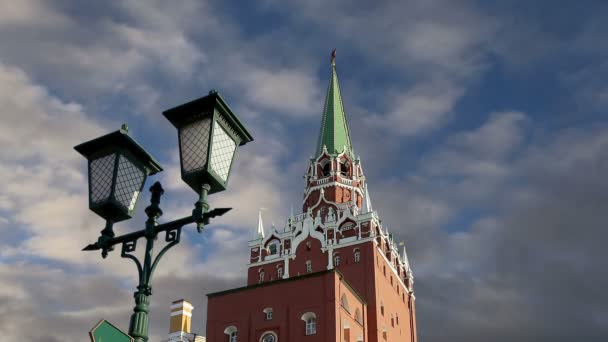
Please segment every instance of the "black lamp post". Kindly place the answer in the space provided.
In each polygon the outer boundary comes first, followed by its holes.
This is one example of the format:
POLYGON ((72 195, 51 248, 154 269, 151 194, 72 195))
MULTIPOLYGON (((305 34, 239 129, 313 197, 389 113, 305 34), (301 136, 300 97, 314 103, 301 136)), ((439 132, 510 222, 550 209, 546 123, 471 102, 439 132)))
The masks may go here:
POLYGON ((151 277, 163 255, 180 241, 182 227, 195 222, 199 234, 211 218, 225 214, 231 208, 217 208, 210 211, 206 196, 226 189, 237 147, 252 141, 252 137, 216 91, 211 91, 209 95, 168 110, 162 114, 178 128, 182 179, 200 195, 191 215, 159 225, 158 219, 162 214, 160 199, 164 191, 158 181, 151 188, 151 203, 145 210, 148 217, 144 229, 116 237, 113 231, 113 223, 130 219, 147 177, 163 170, 159 163, 129 136, 126 124, 119 130, 79 145, 74 148, 89 160, 89 208, 107 221, 96 243, 86 246, 83 250, 101 250, 104 259, 116 244, 122 244, 121 257, 133 260, 138 270, 139 280, 137 290, 134 295, 136 304, 129 326, 129 333, 136 342, 148 341, 148 318, 151 289, 151 277), (143 237, 147 240, 143 264, 133 254, 138 239, 143 237), (153 259, 154 242, 159 232, 165 232, 166 244, 153 259))

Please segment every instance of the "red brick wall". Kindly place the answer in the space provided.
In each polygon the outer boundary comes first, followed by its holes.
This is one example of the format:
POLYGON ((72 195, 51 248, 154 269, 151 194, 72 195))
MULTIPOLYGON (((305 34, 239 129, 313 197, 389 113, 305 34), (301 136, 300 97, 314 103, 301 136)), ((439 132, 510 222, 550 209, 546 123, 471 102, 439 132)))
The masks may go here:
MULTIPOLYGON (((258 341, 264 332, 271 331, 276 332, 279 341, 300 342, 325 341, 334 342, 340 326, 335 324, 341 319, 350 319, 343 313, 337 312, 336 308, 340 308, 340 294, 347 294, 353 313, 355 308, 360 308, 364 311, 364 306, 344 283, 340 281, 340 275, 335 272, 325 272, 302 277, 296 280, 287 280, 269 283, 222 294, 210 295, 208 302, 208 314, 206 335, 208 342, 223 342, 227 340, 224 329, 232 325, 238 329, 239 341, 258 341), (314 312, 317 317, 317 334, 313 336, 305 336, 305 322, 300 319, 305 312, 314 312), (273 320, 267 321, 263 310, 268 307, 273 308, 273 320)), ((358 328, 352 323, 353 329, 358 328)))

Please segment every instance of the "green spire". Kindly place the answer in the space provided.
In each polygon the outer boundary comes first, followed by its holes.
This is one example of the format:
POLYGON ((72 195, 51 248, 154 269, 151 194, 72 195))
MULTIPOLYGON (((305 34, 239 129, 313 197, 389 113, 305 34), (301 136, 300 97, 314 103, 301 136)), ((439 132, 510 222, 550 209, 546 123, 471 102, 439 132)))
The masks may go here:
POLYGON ((315 156, 319 156, 323 151, 323 146, 326 146, 327 150, 330 154, 336 154, 341 153, 345 147, 347 153, 354 157, 347 121, 340 92, 335 63, 335 48, 331 56, 331 67, 332 73, 326 97, 322 119, 321 128, 317 148, 315 152, 315 156))

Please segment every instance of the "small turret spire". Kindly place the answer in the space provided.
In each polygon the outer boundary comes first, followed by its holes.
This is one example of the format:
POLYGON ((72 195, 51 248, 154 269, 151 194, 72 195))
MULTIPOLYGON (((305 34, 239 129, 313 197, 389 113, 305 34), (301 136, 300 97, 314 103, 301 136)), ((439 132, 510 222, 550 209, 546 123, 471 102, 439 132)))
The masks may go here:
POLYGON ((362 213, 364 214, 369 213, 373 211, 373 208, 371 202, 370 196, 368 191, 367 184, 365 184, 364 191, 364 196, 362 206, 362 213))
POLYGON ((261 239, 259 238, 263 239, 265 237, 264 226, 263 228, 262 214, 261 216, 262 211, 260 208, 258 218, 258 224, 256 238, 261 239))
POLYGON ((410 271, 409 258, 408 260, 405 244, 406 243, 402 242, 399 244, 403 246, 402 250, 402 254, 401 256, 402 262, 408 272, 410 271))

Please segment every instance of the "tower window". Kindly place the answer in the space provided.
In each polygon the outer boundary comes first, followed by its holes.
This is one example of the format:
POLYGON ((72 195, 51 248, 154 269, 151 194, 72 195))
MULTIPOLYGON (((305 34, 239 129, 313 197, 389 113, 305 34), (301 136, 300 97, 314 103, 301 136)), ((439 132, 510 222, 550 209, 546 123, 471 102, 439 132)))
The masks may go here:
POLYGON ((354 259, 355 263, 359 263, 360 262, 360 258, 361 254, 359 250, 357 249, 355 249, 354 254, 354 259))
POLYGON ((306 263, 306 271, 307 273, 311 273, 312 271, 312 264, 310 260, 307 260, 306 263))
POLYGON ((381 311, 381 315, 384 316, 384 307, 383 302, 381 302, 380 311, 381 311))
POLYGON ((271 255, 277 254, 279 250, 279 245, 280 243, 278 241, 274 240, 268 246, 268 254, 271 255))
POLYGON ((341 305, 346 311, 350 313, 350 309, 346 295, 343 294, 341 298, 341 305))
POLYGON ((339 253, 338 255, 337 253, 334 257, 334 266, 339 266, 341 261, 339 253))
POLYGON ((316 317, 315 313, 311 312, 305 312, 301 317, 301 318, 305 323, 305 334, 308 335, 312 335, 316 334, 316 317))
POLYGON ((330 163, 328 160, 325 160, 321 162, 322 174, 324 176, 329 176, 331 168, 330 163))
POLYGON ((224 331, 224 332, 228 337, 228 341, 231 342, 237 342, 238 334, 237 328, 234 326, 228 326, 224 331))
POLYGON ((277 279, 282 279, 283 277, 283 269, 282 267, 278 267, 277 270, 277 279))
POLYGON ((312 317, 306 321, 306 335, 312 335, 316 334, 316 318, 312 317))
POLYGON ((350 169, 350 168, 349 164, 347 160, 342 160, 340 164, 340 174, 343 176, 348 176, 350 169))
POLYGON ((259 272, 259 283, 262 283, 264 280, 265 274, 264 276, 264 271, 261 269, 259 272))
POLYGON ((360 310, 359 309, 358 307, 355 311, 355 319, 359 324, 363 324, 363 322, 360 310))
POLYGON ((273 309, 271 308, 266 308, 262 311, 264 312, 266 316, 266 320, 272 320, 273 316, 273 309))
POLYGON ((394 327, 394 319, 392 313, 391 316, 391 326, 394 327))

